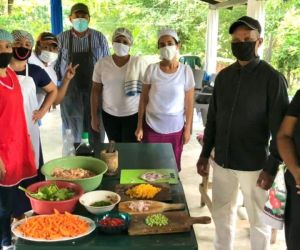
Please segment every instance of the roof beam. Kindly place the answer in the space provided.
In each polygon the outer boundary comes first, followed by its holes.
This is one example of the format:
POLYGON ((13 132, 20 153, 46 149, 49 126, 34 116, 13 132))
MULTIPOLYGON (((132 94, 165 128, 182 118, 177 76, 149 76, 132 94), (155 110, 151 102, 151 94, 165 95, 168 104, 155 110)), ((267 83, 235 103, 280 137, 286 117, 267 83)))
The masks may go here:
POLYGON ((211 4, 210 7, 211 9, 215 9, 228 8, 238 5, 245 4, 249 1, 247 0, 228 0, 230 1, 221 2, 223 3, 211 4))

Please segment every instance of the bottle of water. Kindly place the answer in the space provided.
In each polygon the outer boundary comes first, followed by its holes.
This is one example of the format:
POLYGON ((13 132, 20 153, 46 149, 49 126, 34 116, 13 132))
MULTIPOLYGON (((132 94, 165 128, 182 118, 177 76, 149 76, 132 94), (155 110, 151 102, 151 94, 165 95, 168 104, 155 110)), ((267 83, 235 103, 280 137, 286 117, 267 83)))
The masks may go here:
POLYGON ((66 133, 64 137, 63 143, 62 154, 63 158, 65 156, 74 156, 75 154, 74 141, 74 137, 72 133, 71 129, 66 129, 66 133))

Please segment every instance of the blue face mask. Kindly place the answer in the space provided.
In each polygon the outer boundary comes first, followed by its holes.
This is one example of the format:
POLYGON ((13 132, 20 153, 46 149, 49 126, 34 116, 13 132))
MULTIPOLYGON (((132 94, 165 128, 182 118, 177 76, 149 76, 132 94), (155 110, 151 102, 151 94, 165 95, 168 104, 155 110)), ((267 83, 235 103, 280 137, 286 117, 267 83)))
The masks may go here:
POLYGON ((88 20, 84 18, 77 18, 72 20, 73 28, 78 32, 83 32, 87 30, 88 28, 88 20))

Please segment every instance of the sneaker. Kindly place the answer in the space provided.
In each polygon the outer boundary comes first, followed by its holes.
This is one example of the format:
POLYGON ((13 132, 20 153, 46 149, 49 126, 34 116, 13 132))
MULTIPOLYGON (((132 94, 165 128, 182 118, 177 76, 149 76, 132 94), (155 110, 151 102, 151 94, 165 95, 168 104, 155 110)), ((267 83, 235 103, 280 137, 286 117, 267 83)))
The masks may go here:
POLYGON ((15 246, 14 245, 11 245, 7 246, 2 246, 2 250, 15 250, 15 246))

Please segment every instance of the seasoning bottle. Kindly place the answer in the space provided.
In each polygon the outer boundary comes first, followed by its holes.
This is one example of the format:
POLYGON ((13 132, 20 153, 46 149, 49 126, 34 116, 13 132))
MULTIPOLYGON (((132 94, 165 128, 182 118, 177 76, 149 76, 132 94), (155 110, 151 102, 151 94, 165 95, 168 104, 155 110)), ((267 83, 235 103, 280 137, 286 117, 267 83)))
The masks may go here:
POLYGON ((76 148, 76 156, 94 156, 94 150, 90 144, 89 143, 89 136, 88 132, 83 132, 82 135, 81 141, 80 145, 76 148))

